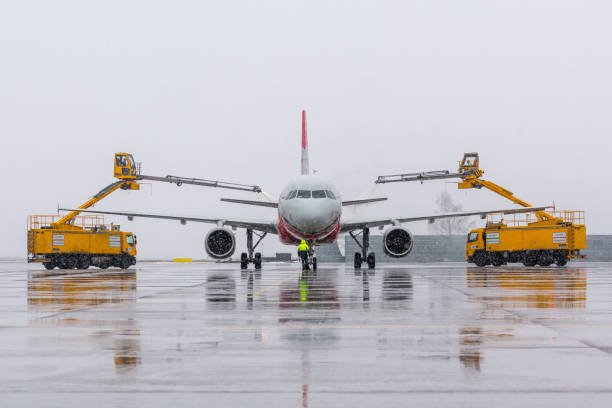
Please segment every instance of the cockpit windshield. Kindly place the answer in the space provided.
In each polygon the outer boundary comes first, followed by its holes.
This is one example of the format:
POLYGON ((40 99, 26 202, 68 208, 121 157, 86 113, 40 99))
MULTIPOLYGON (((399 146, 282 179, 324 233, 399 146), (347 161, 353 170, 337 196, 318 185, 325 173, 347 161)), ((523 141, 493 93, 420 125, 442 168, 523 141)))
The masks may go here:
POLYGON ((293 190, 286 195, 285 200, 290 200, 296 198, 317 198, 315 199, 324 198, 329 198, 336 201, 336 196, 329 190, 293 190))

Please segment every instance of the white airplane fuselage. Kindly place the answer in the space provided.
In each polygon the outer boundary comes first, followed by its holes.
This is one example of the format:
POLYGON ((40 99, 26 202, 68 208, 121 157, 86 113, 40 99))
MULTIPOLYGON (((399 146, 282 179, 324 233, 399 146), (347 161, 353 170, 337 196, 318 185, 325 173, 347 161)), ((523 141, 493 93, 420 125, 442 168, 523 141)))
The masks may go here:
POLYGON ((342 202, 338 190, 328 181, 315 175, 302 175, 292 180, 282 191, 278 205, 278 232, 280 241, 285 244, 294 245, 304 239, 314 244, 331 243, 336 242, 340 229, 340 221, 342 210, 342 202))

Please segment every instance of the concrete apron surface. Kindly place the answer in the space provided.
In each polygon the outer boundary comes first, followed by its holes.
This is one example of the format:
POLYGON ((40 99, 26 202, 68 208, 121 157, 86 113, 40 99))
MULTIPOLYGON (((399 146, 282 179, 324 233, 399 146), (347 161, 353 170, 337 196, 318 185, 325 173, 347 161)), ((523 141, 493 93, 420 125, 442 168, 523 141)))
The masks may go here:
POLYGON ((383 404, 433 406, 612 406, 612 263, 581 263, 562 268, 469 267, 462 263, 430 264, 381 264, 374 270, 357 270, 345 264, 321 264, 318 271, 301 271, 298 264, 266 263, 262 271, 241 271, 237 264, 202 264, 143 263, 127 270, 47 271, 40 266, 18 262, 0 262, 0 406, 160 406, 369 406, 383 404))

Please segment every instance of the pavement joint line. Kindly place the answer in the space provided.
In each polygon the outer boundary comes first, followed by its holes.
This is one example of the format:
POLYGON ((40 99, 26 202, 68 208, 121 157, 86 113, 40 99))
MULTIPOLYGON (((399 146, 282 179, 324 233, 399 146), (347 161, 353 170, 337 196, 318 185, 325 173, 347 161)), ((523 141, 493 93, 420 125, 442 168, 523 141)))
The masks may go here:
MULTIPOLYGON (((502 307, 501 310, 508 314, 519 318, 526 321, 530 324, 539 326, 552 331, 559 337, 579 342, 589 348, 597 350, 608 356, 612 356, 612 351, 609 347, 596 345, 589 341, 576 337, 571 337, 563 334, 558 331, 559 329, 574 328, 582 328, 580 327, 565 327, 556 325, 550 321, 534 319, 526 316, 521 311, 502 307)), ((422 274, 417 274, 422 278, 430 280, 438 284, 442 284, 448 288, 454 290, 470 299, 476 300, 482 303, 488 303, 488 299, 476 296, 458 287, 449 284, 433 277, 427 277, 422 274)), ((591 326, 581 326, 584 327, 593 327, 591 326)))
MULTIPOLYGON (((285 325, 281 326, 273 325, 244 325, 228 326, 206 327, 192 327, 193 330, 218 331, 226 330, 231 331, 258 329, 274 330, 279 329, 292 329, 315 328, 338 329, 408 329, 415 328, 419 329, 428 328, 434 329, 439 328, 455 328, 457 329, 469 327, 468 326, 459 324, 376 324, 369 325, 363 324, 329 325, 327 324, 313 324, 309 325, 285 325)), ((605 325, 561 325, 552 327, 566 329, 595 328, 608 329, 612 328, 612 323, 605 325)), ((54 327, 2 326, 0 330, 8 330, 21 329, 32 330, 57 329, 54 327)), ((477 327, 484 329, 507 329, 509 325, 496 325, 484 324, 477 327)), ((83 327, 66 327, 67 330, 82 330, 89 329, 88 325, 83 327)), ((521 326, 537 326, 537 324, 529 323, 521 326)), ((512 327, 521 327, 515 325, 512 327)), ((149 329, 155 329, 154 327, 149 329)))
MULTIPOLYGON (((257 299, 259 299, 261 295, 269 290, 277 287, 281 285, 290 279, 294 279, 295 277, 299 276, 299 274, 295 276, 289 276, 273 284, 269 285, 264 288, 260 289, 259 291, 252 295, 252 298, 257 299)), ((299 272, 302 273, 302 271, 299 272)))

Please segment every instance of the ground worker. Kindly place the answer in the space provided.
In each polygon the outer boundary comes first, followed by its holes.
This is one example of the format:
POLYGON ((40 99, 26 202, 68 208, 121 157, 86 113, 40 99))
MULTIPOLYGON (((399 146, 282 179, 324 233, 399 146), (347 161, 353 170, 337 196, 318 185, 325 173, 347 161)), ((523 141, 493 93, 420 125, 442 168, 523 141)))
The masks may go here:
POLYGON ((306 242, 305 240, 301 240, 301 242, 298 246, 298 255, 302 261, 302 265, 303 269, 309 269, 308 262, 308 257, 309 247, 306 242))

